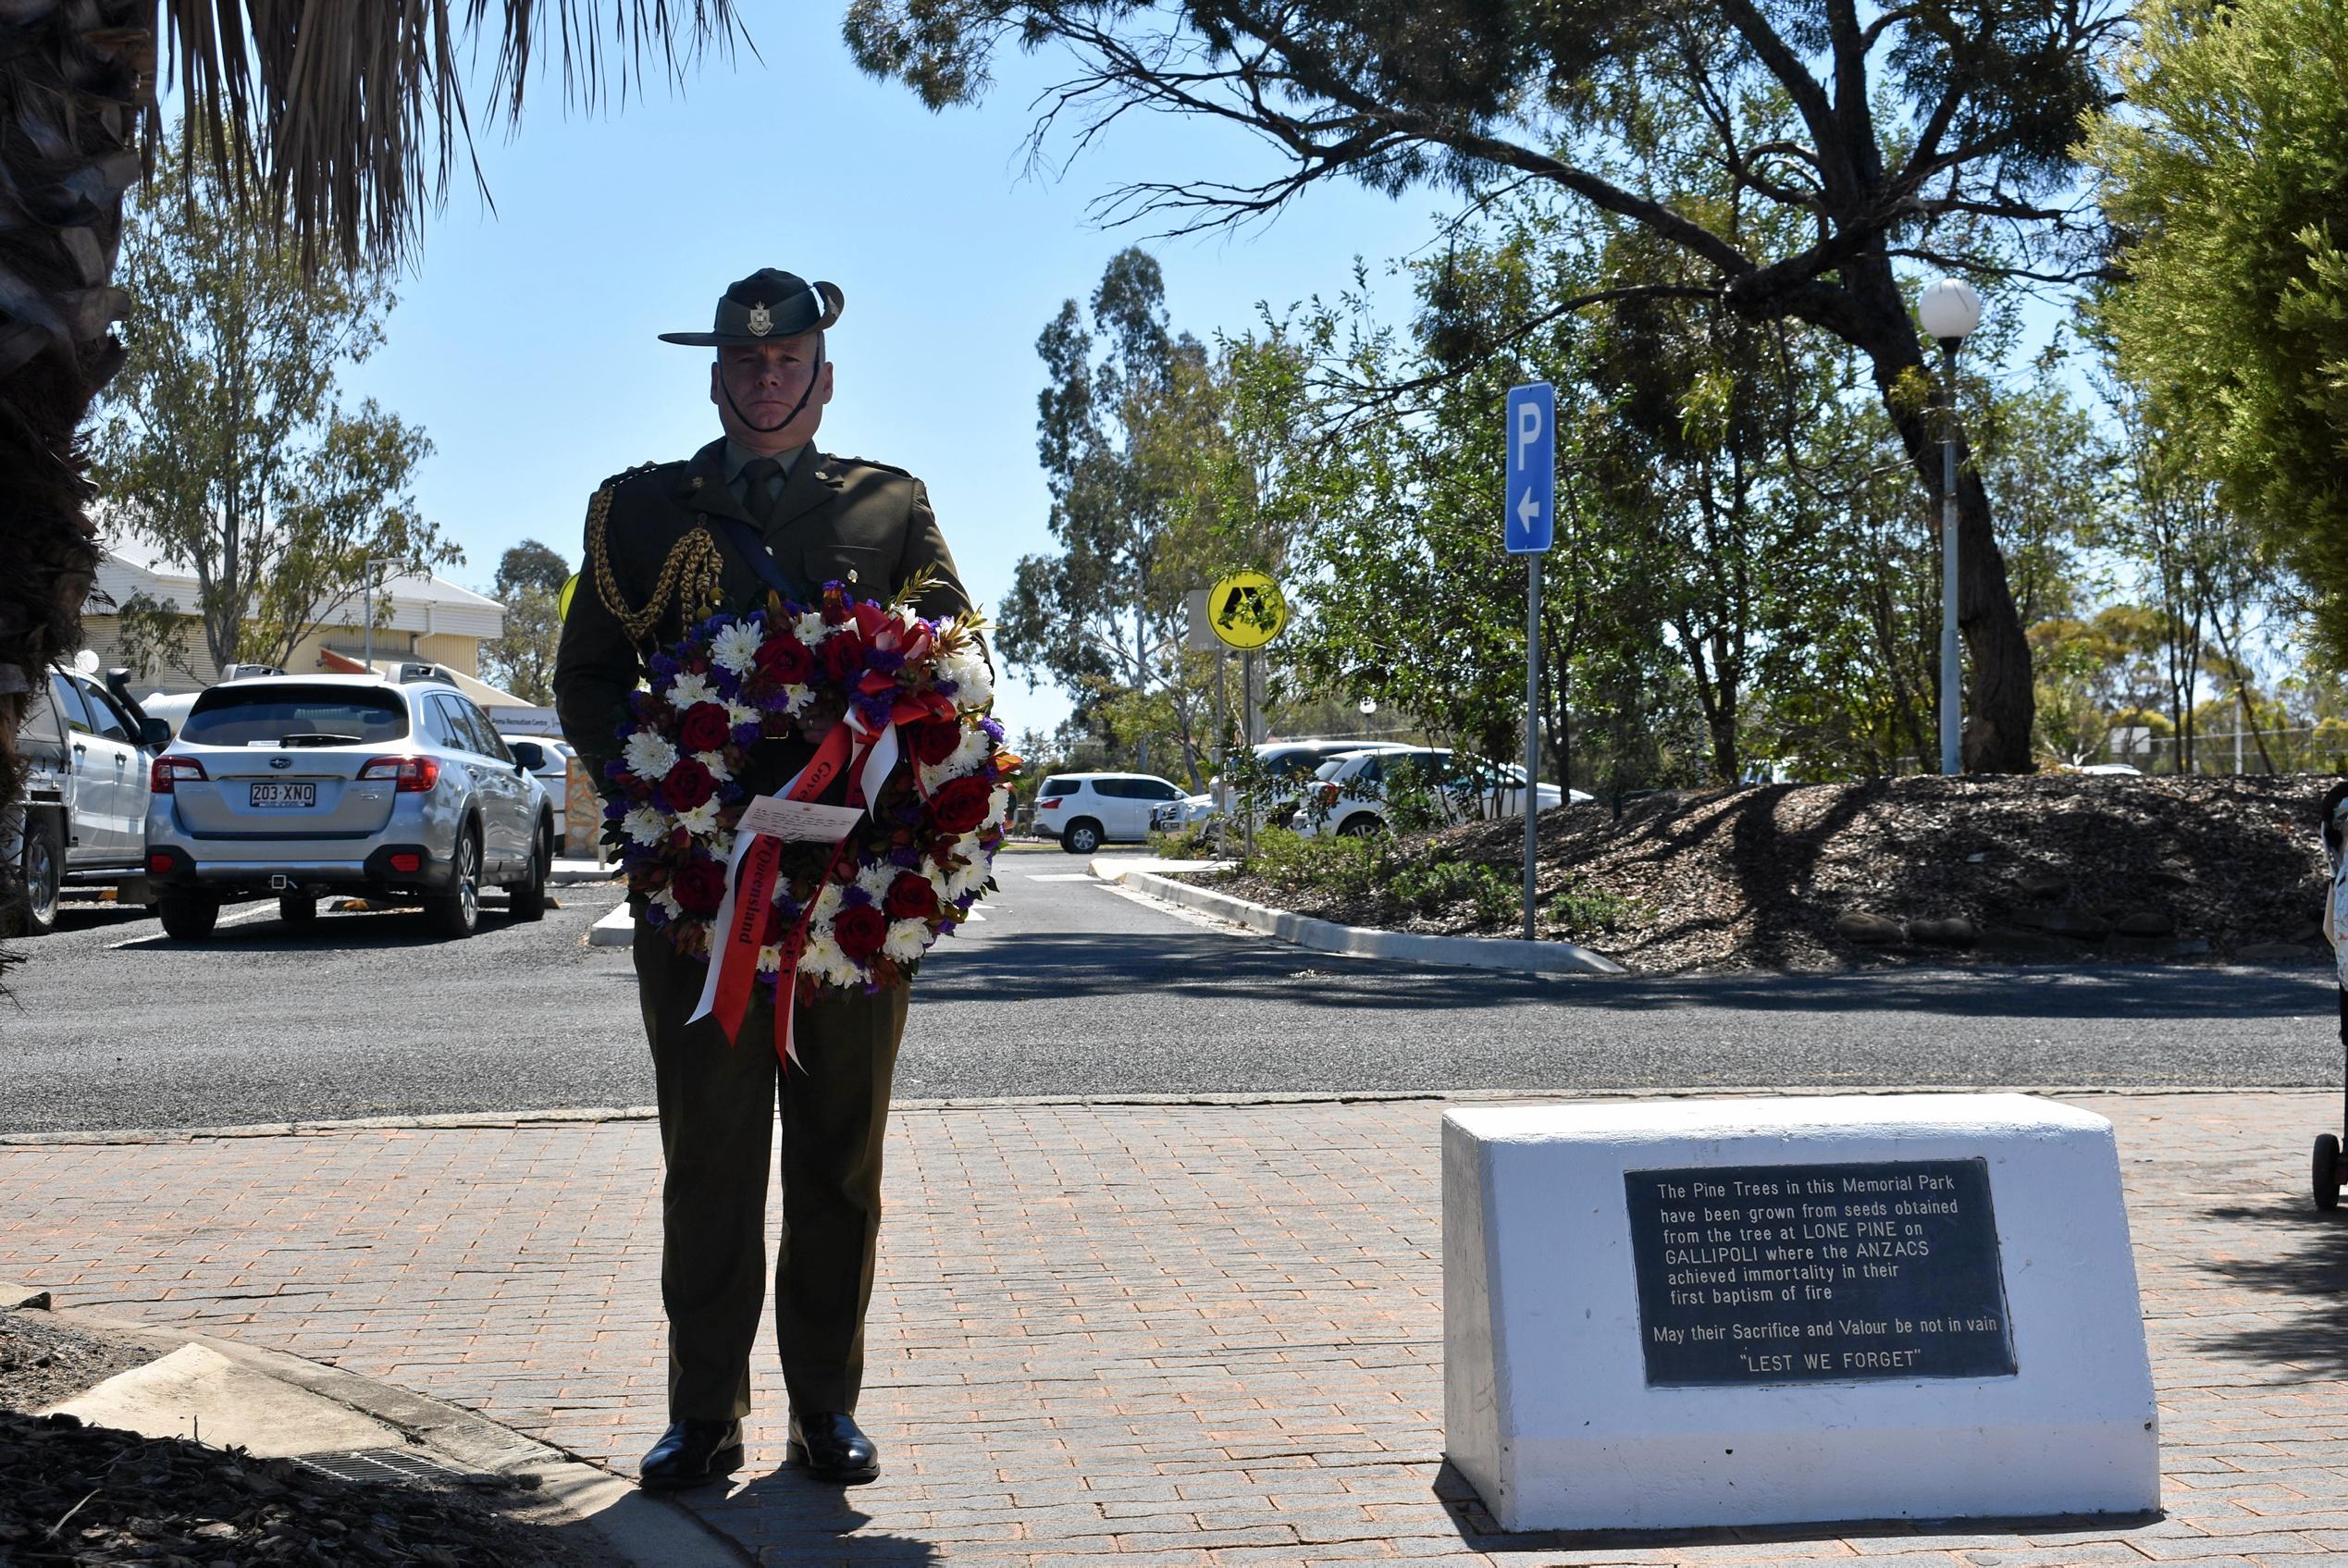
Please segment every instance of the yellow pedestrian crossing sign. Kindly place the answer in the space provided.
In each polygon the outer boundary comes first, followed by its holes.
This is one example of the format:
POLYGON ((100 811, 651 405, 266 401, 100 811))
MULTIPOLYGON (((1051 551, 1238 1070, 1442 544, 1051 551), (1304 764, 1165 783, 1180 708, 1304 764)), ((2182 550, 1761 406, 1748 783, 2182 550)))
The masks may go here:
POLYGON ((1209 591, 1208 622, 1216 636, 1228 646, 1244 651, 1260 648, 1275 638, 1284 627, 1288 611, 1279 589, 1270 577, 1259 572, 1242 571, 1220 578, 1209 591))

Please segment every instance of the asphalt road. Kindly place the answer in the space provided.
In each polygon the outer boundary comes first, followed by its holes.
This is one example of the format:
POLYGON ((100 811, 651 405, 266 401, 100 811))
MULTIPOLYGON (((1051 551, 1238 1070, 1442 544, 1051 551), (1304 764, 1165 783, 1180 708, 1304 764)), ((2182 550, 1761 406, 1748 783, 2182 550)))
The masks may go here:
MULTIPOLYGON (((2343 1061, 2327 969, 2117 967, 1955 969, 1815 976, 1529 979, 1330 957, 1203 923, 1093 883, 1076 858, 1021 845, 997 863, 1003 891, 982 907, 984 921, 940 945, 920 979, 897 1080, 900 1096, 1909 1084, 2277 1086, 2339 1083, 2343 1061)), ((334 913, 297 936, 266 902, 230 909, 208 944, 179 945, 141 911, 72 904, 57 934, 22 944, 13 1002, 0 1001, 0 1131, 219 1126, 370 1116, 647 1105, 653 1096, 626 951, 585 946, 587 926, 619 900, 616 887, 562 888, 562 907, 535 926, 513 923, 493 902, 474 939, 440 943, 414 913, 334 913)))

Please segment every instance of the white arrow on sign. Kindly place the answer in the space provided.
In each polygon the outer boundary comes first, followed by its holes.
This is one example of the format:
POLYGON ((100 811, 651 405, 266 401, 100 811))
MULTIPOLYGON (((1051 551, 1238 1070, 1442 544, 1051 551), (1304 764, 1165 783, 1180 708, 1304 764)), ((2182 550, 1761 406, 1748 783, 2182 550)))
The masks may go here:
POLYGON ((1532 491, 1529 486, 1514 509, 1522 529, 1529 531, 1535 519, 1540 516, 1542 507, 1532 499, 1532 491))

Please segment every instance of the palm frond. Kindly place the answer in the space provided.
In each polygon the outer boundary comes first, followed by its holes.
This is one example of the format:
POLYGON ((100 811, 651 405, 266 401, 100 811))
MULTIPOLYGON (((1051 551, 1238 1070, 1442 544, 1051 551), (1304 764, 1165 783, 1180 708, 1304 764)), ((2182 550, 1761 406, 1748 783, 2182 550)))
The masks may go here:
POLYGON ((552 59, 566 105, 588 112, 644 92, 654 70, 676 85, 709 49, 728 53, 742 32, 734 0, 161 0, 172 64, 184 109, 183 145, 216 164, 234 190, 288 225, 306 259, 329 246, 349 262, 393 260, 415 242, 425 212, 443 203, 461 157, 486 199, 464 81, 482 42, 495 38, 488 122, 517 119, 529 84, 552 59))

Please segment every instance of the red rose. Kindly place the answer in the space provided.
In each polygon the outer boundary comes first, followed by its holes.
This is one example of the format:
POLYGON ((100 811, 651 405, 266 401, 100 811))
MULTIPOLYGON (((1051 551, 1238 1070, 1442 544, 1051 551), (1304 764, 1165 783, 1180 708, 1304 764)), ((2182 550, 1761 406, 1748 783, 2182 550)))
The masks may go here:
POLYGON ((771 680, 781 685, 803 684, 814 669, 814 658, 809 649, 795 636, 785 636, 766 640, 755 651, 754 661, 759 670, 771 680))
POLYGON ((672 809, 681 813, 691 810, 709 801, 716 792, 716 781, 706 766, 690 757, 678 760, 660 785, 662 797, 672 809))
POLYGON ((684 749, 692 752, 718 751, 729 743, 731 736, 731 725, 727 710, 716 703, 696 703, 686 711, 679 725, 679 739, 684 749))
POLYGON ((835 682, 845 685, 861 673, 864 668, 865 649, 860 640, 851 634, 838 631, 822 645, 823 663, 827 673, 835 682))
POLYGON ((949 782, 938 789, 930 800, 930 816, 938 829, 949 834, 966 833, 975 829, 984 821, 991 808, 991 787, 977 776, 965 776, 949 782))
POLYGON ((712 859, 696 858, 678 870, 672 878, 671 890, 680 907, 690 913, 705 914, 714 911, 723 901, 725 890, 725 869, 712 859))
POLYGON ((945 761, 961 744, 962 729, 959 723, 950 721, 930 721, 900 727, 907 747, 919 763, 934 765, 945 761))
POLYGON ((939 906, 934 887, 927 878, 909 871, 899 874, 892 883, 885 896, 884 911, 891 920, 917 919, 929 920, 938 915, 939 906))
POLYGON ((879 951, 887 934, 887 920, 881 910, 869 904, 842 909, 834 919, 834 932, 835 941, 849 958, 861 963, 879 951))

